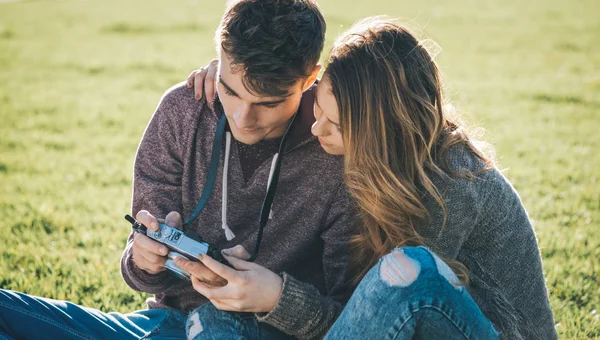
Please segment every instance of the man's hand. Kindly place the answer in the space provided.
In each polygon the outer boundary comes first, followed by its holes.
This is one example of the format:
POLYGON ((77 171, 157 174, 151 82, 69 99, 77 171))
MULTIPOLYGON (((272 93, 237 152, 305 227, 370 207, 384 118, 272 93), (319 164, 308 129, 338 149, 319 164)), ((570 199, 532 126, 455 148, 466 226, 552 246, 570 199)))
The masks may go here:
MULTIPOLYGON (((138 232, 135 232, 132 248, 133 256, 133 261, 136 266, 150 274, 157 274, 165 270, 164 266, 167 258, 168 251, 167 247, 138 232)), ((146 210, 142 210, 136 214, 136 220, 143 224, 149 229, 156 232, 159 228, 159 221, 146 210)), ((165 221, 169 226, 181 228, 181 219, 178 213, 172 212, 166 217, 165 221)))
POLYGON ((206 255, 198 257, 202 263, 194 262, 179 258, 175 260, 176 264, 191 273, 192 284, 195 290, 209 299, 215 307, 221 310, 245 312, 270 312, 275 306, 279 300, 283 285, 283 279, 268 269, 255 263, 244 261, 251 256, 242 246, 238 246, 221 251, 225 258, 235 269, 226 266, 206 255), (206 267, 227 280, 227 284, 221 288, 208 285, 198 277, 202 264, 206 267))
MULTIPOLYGON (((166 246, 140 233, 134 233, 133 250, 133 261, 136 266, 150 274, 157 274, 165 270, 165 263, 167 259, 168 250, 166 246)), ((173 228, 182 229, 182 220, 179 212, 172 212, 167 215, 164 221, 157 219, 147 211, 143 210, 136 215, 137 220, 153 231, 159 230, 159 223, 163 222, 173 228)), ((206 267, 200 264, 201 267, 197 269, 199 277, 212 286, 222 286, 226 284, 225 280, 206 267)))
POLYGON ((190 88, 194 87, 196 100, 200 100, 203 96, 205 92, 207 103, 211 109, 217 93, 216 90, 216 75, 218 67, 218 59, 213 59, 208 65, 197 70, 192 71, 187 80, 187 87, 190 88))

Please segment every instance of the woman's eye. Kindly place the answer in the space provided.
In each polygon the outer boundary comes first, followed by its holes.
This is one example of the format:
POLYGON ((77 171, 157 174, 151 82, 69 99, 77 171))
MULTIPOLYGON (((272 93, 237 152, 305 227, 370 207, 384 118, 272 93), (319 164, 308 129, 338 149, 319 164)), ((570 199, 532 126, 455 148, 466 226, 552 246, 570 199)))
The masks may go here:
POLYGON ((232 96, 234 95, 232 92, 225 88, 225 90, 224 90, 227 95, 232 96))

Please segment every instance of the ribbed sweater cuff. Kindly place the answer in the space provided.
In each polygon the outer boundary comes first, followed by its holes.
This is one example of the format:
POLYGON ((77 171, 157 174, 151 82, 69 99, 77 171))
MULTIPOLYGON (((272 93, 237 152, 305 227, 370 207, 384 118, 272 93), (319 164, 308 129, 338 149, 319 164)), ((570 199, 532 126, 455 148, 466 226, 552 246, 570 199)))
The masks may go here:
POLYGON ((338 315, 341 308, 339 304, 328 298, 322 296, 318 290, 313 286, 298 280, 286 273, 282 273, 283 281, 283 286, 281 296, 278 302, 272 311, 266 314, 262 313, 255 314, 258 320, 269 324, 279 329, 284 332, 302 339, 308 339, 321 338, 338 315))

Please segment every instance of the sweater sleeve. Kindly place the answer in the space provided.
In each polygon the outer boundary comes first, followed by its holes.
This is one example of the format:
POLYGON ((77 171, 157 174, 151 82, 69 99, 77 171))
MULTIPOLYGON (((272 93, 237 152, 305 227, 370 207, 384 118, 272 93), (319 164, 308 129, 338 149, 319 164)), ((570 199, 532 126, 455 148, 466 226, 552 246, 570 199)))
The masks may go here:
MULTIPOLYGON (((138 148, 134 164, 133 187, 133 194, 131 212, 134 217, 141 210, 146 210, 159 218, 163 218, 171 211, 181 211, 182 207, 181 197, 181 181, 183 168, 182 161, 182 152, 185 135, 181 118, 180 102, 179 98, 182 94, 182 86, 176 86, 166 92, 161 99, 149 123, 146 128, 138 148)), ((134 290, 155 294, 166 291, 174 277, 166 271, 155 275, 151 275, 137 267, 134 263, 132 257, 133 231, 129 236, 126 246, 121 258, 121 271, 124 281, 134 290)))
POLYGON ((272 311, 263 315, 257 315, 258 320, 269 324, 279 329, 300 339, 309 339, 322 338, 337 318, 343 309, 343 305, 330 297, 323 295, 313 286, 298 280, 286 273, 283 273, 283 287, 280 299, 272 311))
POLYGON ((298 280, 286 273, 282 273, 284 281, 281 297, 274 309, 265 315, 257 315, 259 321, 268 323, 277 328, 300 339, 309 339, 322 338, 340 314, 352 291, 353 287, 350 282, 348 274, 348 244, 350 235, 355 231, 356 211, 345 186, 341 184, 334 196, 327 218, 326 227, 322 229, 321 237, 324 241, 323 260, 323 268, 325 276, 326 290, 325 294, 321 293, 316 287, 298 280))

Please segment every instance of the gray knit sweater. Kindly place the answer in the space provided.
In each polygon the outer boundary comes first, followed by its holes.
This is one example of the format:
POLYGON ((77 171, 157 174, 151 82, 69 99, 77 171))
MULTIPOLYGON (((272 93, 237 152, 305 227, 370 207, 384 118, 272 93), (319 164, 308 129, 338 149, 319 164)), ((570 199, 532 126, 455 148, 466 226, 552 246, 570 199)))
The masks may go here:
MULTIPOLYGON (((347 279, 348 257, 347 247, 349 236, 355 229, 356 214, 342 179, 342 157, 326 154, 310 131, 314 118, 312 111, 315 91, 309 90, 304 95, 282 159, 279 181, 272 208, 273 217, 265 227, 260 250, 255 262, 277 273, 283 273, 284 287, 277 307, 270 313, 258 316, 261 321, 269 323, 292 335, 304 338, 313 338, 323 334, 333 321, 350 295, 351 289, 347 279)), ((144 209, 159 217, 163 217, 171 211, 181 212, 183 218, 190 216, 200 197, 206 178, 218 116, 205 102, 195 100, 193 91, 180 84, 170 89, 162 98, 144 134, 135 159, 132 214, 144 209)), ((228 242, 221 227, 222 181, 224 152, 221 153, 221 164, 210 200, 197 220, 184 230, 197 233, 211 244, 222 249, 240 244, 253 253, 257 236, 259 215, 268 180, 272 157, 259 166, 251 178, 245 183, 237 149, 233 143, 229 161, 227 221, 236 238, 228 242)), ((190 283, 177 279, 168 272, 151 275, 137 267, 132 260, 132 234, 121 258, 121 272, 126 283, 135 290, 156 294, 146 302, 150 308, 172 308, 189 311, 207 302, 207 299, 194 290, 190 283)))
MULTIPOLYGON (((468 267, 470 282, 468 290, 478 305, 499 331, 503 339, 556 339, 557 335, 543 275, 541 258, 535 233, 519 196, 507 179, 496 168, 477 175, 475 180, 434 178, 434 183, 440 190, 447 205, 447 219, 444 227, 442 210, 431 197, 424 200, 425 206, 430 213, 431 218, 416 229, 424 239, 427 246, 444 258, 458 260, 468 267)), ((455 146, 445 155, 449 165, 454 171, 467 170, 474 172, 484 169, 485 165, 463 146, 455 146)))

